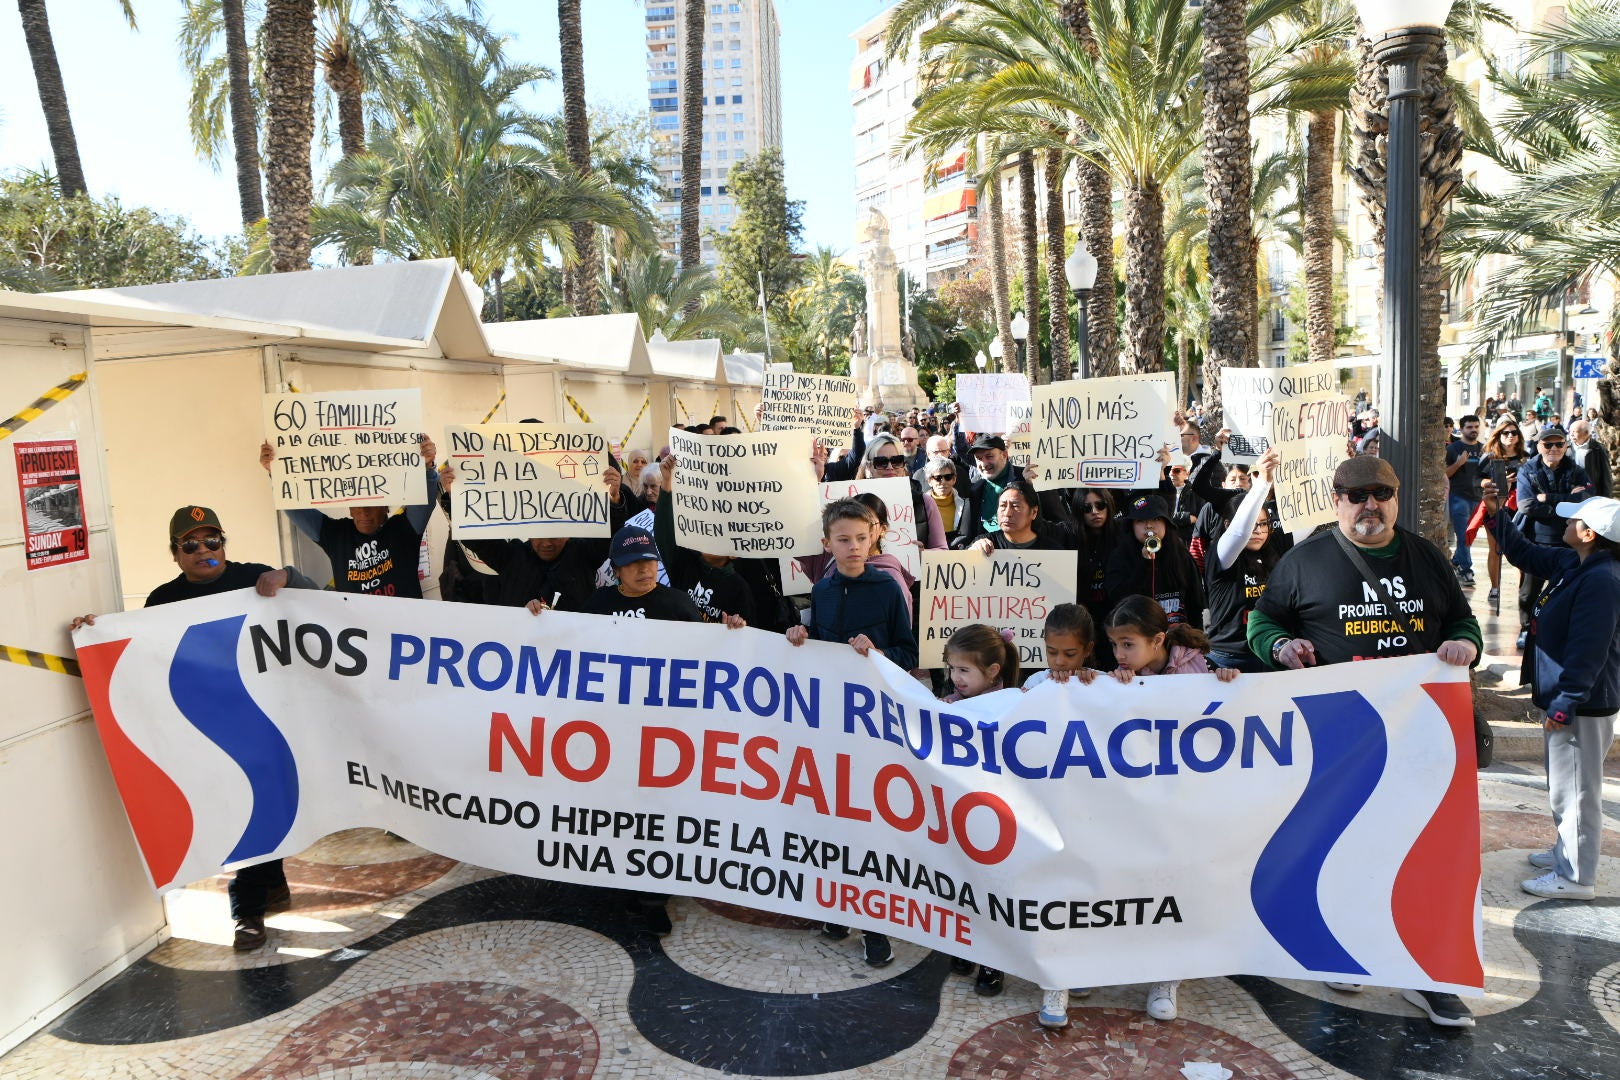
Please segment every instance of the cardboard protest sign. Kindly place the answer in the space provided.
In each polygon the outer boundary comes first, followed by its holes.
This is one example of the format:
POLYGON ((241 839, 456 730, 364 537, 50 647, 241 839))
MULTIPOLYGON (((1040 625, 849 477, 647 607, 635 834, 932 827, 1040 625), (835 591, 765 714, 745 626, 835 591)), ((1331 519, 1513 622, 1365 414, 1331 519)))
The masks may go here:
POLYGON ((694 435, 672 427, 668 441, 678 460, 673 493, 677 542, 683 547, 710 554, 744 556, 809 554, 821 550, 821 531, 814 470, 810 460, 813 438, 808 432, 790 431, 756 435, 722 436, 694 435))
POLYGON ((1042 631, 1048 612, 1059 604, 1076 602, 1077 562, 1073 551, 998 550, 989 555, 972 549, 964 551, 924 551, 919 608, 920 668, 942 667, 944 647, 956 630, 976 622, 1014 633, 1022 667, 1037 669, 1045 667, 1042 631))
POLYGON ((1338 388, 1338 368, 1332 361, 1279 368, 1222 368, 1221 380, 1224 420, 1232 435, 1222 459, 1232 463, 1253 463, 1272 444, 1333 434, 1346 435, 1350 419, 1350 404, 1338 388))
POLYGON ((452 426, 447 429, 448 459, 457 472, 450 492, 452 535, 468 539, 525 539, 563 536, 604 537, 611 535, 610 508, 602 473, 611 466, 605 429, 584 425, 491 424, 474 427, 452 426))
POLYGON ((830 447, 846 446, 850 443, 858 401, 858 385, 852 378, 766 370, 764 375, 762 397, 764 407, 760 428, 762 432, 804 430, 821 439, 830 447))
POLYGON ((1163 445, 1178 446, 1179 434, 1173 421, 1175 394, 1173 373, 1157 373, 1060 382, 1038 386, 1032 389, 1034 460, 1039 470, 1035 485, 1041 490, 1079 486, 1134 488, 1157 484, 1158 466, 1154 459, 1163 445))
POLYGON ((1346 455, 1346 441, 1342 436, 1332 435, 1318 438, 1277 443, 1279 462, 1277 467, 1274 492, 1281 528, 1292 533, 1334 520, 1336 516, 1332 498, 1332 475, 1346 455))
POLYGON ((1008 404, 1029 402, 1031 393, 1027 376, 1017 372, 961 374, 956 376, 956 399, 961 409, 959 423, 963 429, 978 433, 998 433, 1006 431, 1007 408, 1008 404))
POLYGON ((1033 406, 1031 402, 1007 402, 1004 435, 1011 464, 1020 467, 1028 465, 1032 459, 1033 453, 1032 427, 1033 415, 1033 406))
POLYGON ((74 439, 18 442, 14 447, 25 539, 26 569, 30 571, 89 559, 88 537, 83 500, 78 450, 74 439))
MULTIPOLYGON (((884 501, 890 527, 882 542, 883 553, 895 556, 914 578, 920 574, 922 565, 911 485, 908 479, 901 477, 842 481, 820 484, 820 502, 817 507, 818 521, 820 508, 837 499, 851 498, 864 493, 875 494, 884 501)), ((814 584, 794 558, 780 559, 784 595, 807 595, 814 584)))
POLYGON ((418 445, 423 433, 420 390, 419 389, 268 394, 264 399, 264 430, 275 454, 271 468, 274 505, 279 509, 358 505, 371 506, 421 505, 427 501, 425 472, 418 445))

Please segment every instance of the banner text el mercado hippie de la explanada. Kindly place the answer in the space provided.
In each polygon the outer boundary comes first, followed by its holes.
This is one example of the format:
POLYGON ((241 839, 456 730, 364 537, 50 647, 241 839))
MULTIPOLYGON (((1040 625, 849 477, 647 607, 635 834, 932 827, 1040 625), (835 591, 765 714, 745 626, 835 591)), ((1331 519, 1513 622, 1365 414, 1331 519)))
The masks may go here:
POLYGON ((75 635, 79 658, 115 779, 156 885, 169 889, 235 864, 297 853, 322 836, 359 825, 389 829, 442 855, 502 871, 590 884, 705 897, 811 919, 879 930, 1059 987, 1236 974, 1335 978, 1405 987, 1482 985, 1475 928, 1480 852, 1467 673, 1426 656, 1217 680, 1203 675, 1043 686, 944 705, 892 663, 828 643, 792 647, 778 634, 692 625, 285 590, 273 600, 245 591, 104 617, 75 635))

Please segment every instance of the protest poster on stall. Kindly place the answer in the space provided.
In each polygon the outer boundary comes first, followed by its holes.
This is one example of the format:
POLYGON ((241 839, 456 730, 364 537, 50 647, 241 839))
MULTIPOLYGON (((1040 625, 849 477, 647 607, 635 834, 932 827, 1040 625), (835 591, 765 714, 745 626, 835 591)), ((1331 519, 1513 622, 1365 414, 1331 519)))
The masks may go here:
POLYGON ((474 427, 452 426, 447 429, 447 459, 457 473, 450 491, 452 535, 466 539, 525 539, 563 536, 602 537, 611 536, 610 507, 603 472, 612 466, 605 429, 593 425, 487 424, 474 427))
POLYGON ((821 531, 816 477, 811 462, 813 435, 801 430, 752 435, 720 436, 695 435, 672 427, 668 441, 678 461, 672 493, 677 542, 683 547, 710 554, 748 557, 810 554, 821 550, 821 531))
MULTIPOLYGON (((903 477, 890 477, 831 482, 820 484, 820 500, 817 510, 819 520, 820 507, 838 499, 851 498, 864 493, 874 494, 883 500, 888 516, 888 530, 882 541, 882 552, 895 557, 914 578, 920 574, 922 565, 918 543, 918 531, 910 481, 903 477)), ((782 558, 780 567, 784 595, 808 595, 814 584, 794 558, 782 558)))
POLYGON ((26 569, 30 571, 90 559, 77 443, 70 439, 18 442, 14 447, 24 533, 26 569))
POLYGON ((1022 665, 1027 671, 1046 667, 1042 631, 1048 612, 1059 604, 1076 602, 1078 564, 1072 551, 996 550, 990 556, 971 548, 964 551, 924 551, 922 556, 923 566, 919 607, 919 668, 943 667, 943 651, 952 634, 964 626, 981 623, 1013 634, 1022 665))
POLYGON ((1232 435, 1223 453, 1223 461, 1252 464, 1269 446, 1286 441, 1338 434, 1342 438, 1347 434, 1350 417, 1350 403, 1339 390, 1337 366, 1331 361, 1276 368, 1222 368, 1221 380, 1224 420, 1232 435))
POLYGON ((264 399, 264 432, 274 454, 270 470, 274 503, 277 509, 420 505, 427 501, 426 478, 419 447, 423 432, 420 390, 414 389, 267 394, 264 399))
POLYGON ((1346 440, 1342 436, 1332 435, 1310 439, 1281 442, 1276 445, 1279 456, 1274 485, 1274 494, 1281 528, 1291 534, 1337 519, 1333 501, 1332 477, 1337 467, 1346 457, 1346 440))
POLYGON ((288 590, 270 599, 243 589, 99 618, 73 635, 87 692, 138 850, 156 889, 176 889, 232 866, 297 855, 322 837, 359 826, 385 829, 444 857, 505 873, 617 889, 685 895, 892 935, 1049 986, 1114 985, 1245 972, 1273 978, 1346 980, 1401 987, 1465 989, 1484 983, 1477 938, 1480 832, 1468 671, 1426 655, 1249 675, 1222 684, 1211 673, 1045 685, 945 703, 894 663, 832 642, 792 646, 780 633, 551 611, 535 617, 520 609, 288 590))
POLYGON ((763 377, 762 399, 764 408, 759 429, 763 432, 803 430, 824 441, 830 447, 848 446, 855 423, 854 417, 858 407, 858 385, 852 378, 767 370, 763 377))
POLYGON ((1005 433, 1008 404, 1029 402, 1031 393, 1027 376, 1017 372, 961 374, 956 376, 956 399, 961 409, 958 423, 963 429, 977 433, 1005 433))
POLYGON ((1041 490, 1079 486, 1130 488, 1152 486, 1158 483, 1158 464, 1154 459, 1164 445, 1179 446, 1179 433, 1174 422, 1175 383, 1172 372, 1057 382, 1035 387, 1032 392, 1033 459, 1038 468, 1036 487, 1041 490))

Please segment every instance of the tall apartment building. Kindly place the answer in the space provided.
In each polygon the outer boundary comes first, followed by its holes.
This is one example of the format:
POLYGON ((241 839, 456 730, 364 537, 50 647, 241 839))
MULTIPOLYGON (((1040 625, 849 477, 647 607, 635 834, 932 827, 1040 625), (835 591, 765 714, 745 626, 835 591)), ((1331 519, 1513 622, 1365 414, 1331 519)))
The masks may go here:
POLYGON ((704 111, 700 177, 681 176, 680 89, 686 34, 695 30, 687 24, 684 0, 647 0, 645 11, 649 116, 653 127, 655 162, 667 197, 656 207, 663 231, 665 251, 678 254, 680 206, 678 194, 683 184, 694 179, 701 189, 701 222, 704 234, 702 261, 712 265, 716 258, 708 230, 727 233, 736 217, 736 206, 726 187, 730 166, 769 147, 781 147, 782 125, 780 27, 772 0, 729 0, 706 3, 707 21, 695 31, 704 34, 704 111))
MULTIPOLYGON (((891 7, 850 34, 856 48, 849 81, 854 115, 856 221, 863 221, 867 210, 876 207, 888 218, 891 245, 898 265, 913 280, 931 289, 966 270, 971 247, 978 234, 976 193, 965 172, 965 154, 958 151, 931 165, 919 156, 907 158, 897 152, 919 92, 919 44, 913 40, 905 55, 891 64, 884 59, 891 7)), ((865 256, 864 245, 857 244, 845 258, 854 263, 865 256)))

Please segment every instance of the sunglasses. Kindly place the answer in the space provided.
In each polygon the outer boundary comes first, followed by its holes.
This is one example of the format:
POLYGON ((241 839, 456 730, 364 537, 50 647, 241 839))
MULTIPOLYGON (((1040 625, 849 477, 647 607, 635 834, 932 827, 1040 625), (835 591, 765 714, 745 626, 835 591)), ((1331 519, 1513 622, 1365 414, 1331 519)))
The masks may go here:
POLYGON ((1087 513, 1098 512, 1105 512, 1107 509, 1107 504, 1100 502, 1094 502, 1088 501, 1083 504, 1083 508, 1087 513))
POLYGON ((1504 430, 1499 433, 1499 437, 1504 438, 1512 437, 1513 438, 1519 438, 1521 433, 1516 430, 1504 430))
POLYGON ((1394 499, 1396 495, 1396 489, 1389 486, 1376 486, 1376 487, 1352 490, 1336 489, 1338 494, 1344 497, 1353 504, 1360 505, 1366 503, 1370 497, 1381 503, 1386 503, 1394 499))
POLYGON ((935 473, 928 478, 934 480, 953 481, 955 478, 955 474, 951 472, 935 473))
POLYGON ((223 536, 210 536, 201 540, 189 539, 184 541, 179 544, 180 551, 187 555, 194 554, 204 547, 210 551, 218 551, 223 545, 225 541, 223 536))
POLYGON ((1557 449, 1566 447, 1566 442, 1559 440, 1543 440, 1539 443, 1543 448, 1552 449, 1557 449))
POLYGON ((907 460, 905 456, 901 455, 895 456, 875 456, 870 459, 872 466, 878 468, 898 468, 904 466, 907 460))

